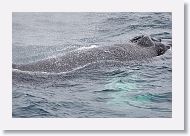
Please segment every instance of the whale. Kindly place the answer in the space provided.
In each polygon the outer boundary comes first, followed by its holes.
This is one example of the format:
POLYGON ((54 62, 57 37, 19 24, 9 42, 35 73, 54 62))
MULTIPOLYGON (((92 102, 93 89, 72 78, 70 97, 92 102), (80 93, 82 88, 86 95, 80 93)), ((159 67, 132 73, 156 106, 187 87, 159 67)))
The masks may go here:
POLYGON ((82 49, 84 50, 78 49, 74 50, 64 54, 64 55, 57 57, 50 58, 44 59, 39 61, 26 64, 12 64, 12 68, 15 69, 23 71, 40 72, 53 72, 55 73, 71 71, 76 68, 84 66, 88 64, 95 63, 101 61, 119 61, 126 62, 136 60, 142 60, 162 55, 170 48, 170 46, 163 44, 160 39, 155 39, 150 36, 146 35, 139 35, 129 40, 129 42, 125 44, 117 44, 102 46, 93 46, 90 48, 82 49))

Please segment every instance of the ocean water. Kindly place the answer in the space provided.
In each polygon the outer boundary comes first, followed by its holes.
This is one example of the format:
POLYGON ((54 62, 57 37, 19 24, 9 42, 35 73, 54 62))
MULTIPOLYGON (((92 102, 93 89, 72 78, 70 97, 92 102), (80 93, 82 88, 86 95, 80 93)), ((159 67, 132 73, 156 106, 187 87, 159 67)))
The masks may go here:
MULTIPOLYGON (((94 63, 79 67, 71 71, 59 73, 37 72, 26 72, 14 69, 12 71, 12 114, 13 118, 168 118, 172 117, 172 48, 164 54, 147 60, 133 61, 127 63, 110 61, 103 61, 94 63)), ((15 64, 25 64, 38 61, 49 58, 61 56, 69 52, 76 50, 83 50, 93 48, 93 47, 127 43, 132 38, 142 34, 146 34, 158 39, 162 39, 163 44, 172 44, 172 17, 171 13, 138 12, 98 13, 91 13, 85 12, 83 13, 13 13, 12 18, 12 62, 15 64)))

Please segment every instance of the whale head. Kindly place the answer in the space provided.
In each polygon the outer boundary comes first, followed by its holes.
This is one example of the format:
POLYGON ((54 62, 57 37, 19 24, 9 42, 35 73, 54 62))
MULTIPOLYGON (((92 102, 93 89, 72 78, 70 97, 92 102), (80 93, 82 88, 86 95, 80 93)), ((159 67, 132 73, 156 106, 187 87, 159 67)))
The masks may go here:
POLYGON ((170 49, 170 46, 164 44, 160 42, 157 42, 156 41, 155 46, 157 53, 158 57, 159 56, 163 54, 169 49, 170 49))
POLYGON ((154 47, 156 49, 157 53, 158 56, 164 54, 169 48, 170 50, 170 46, 164 45, 166 44, 161 43, 161 39, 156 39, 146 35, 139 35, 141 36, 137 36, 131 39, 130 41, 135 44, 142 47, 154 47))

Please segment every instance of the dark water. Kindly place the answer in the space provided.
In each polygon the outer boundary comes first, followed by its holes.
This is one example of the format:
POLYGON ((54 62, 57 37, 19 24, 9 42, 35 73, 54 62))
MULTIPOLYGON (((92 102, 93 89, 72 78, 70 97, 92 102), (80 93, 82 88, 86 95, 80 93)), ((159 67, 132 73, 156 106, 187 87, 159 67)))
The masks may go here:
MULTIPOLYGON (((13 109, 12 116, 16 118, 21 117, 25 118, 38 117, 43 118, 52 117, 54 118, 59 117, 63 118, 76 117, 88 118, 97 117, 103 117, 150 118, 160 117, 165 118, 172 117, 172 50, 170 49, 164 55, 158 56, 148 60, 124 63, 111 61, 103 61, 76 68, 75 70, 65 73, 25 72, 13 69, 13 79, 12 83, 13 87, 12 94, 13 109)), ((130 38, 142 34, 147 34, 157 38, 161 38, 164 43, 171 43, 172 39, 172 20, 171 13, 13 13, 13 43, 12 47, 13 55, 12 59, 14 64, 24 64, 37 61, 48 58, 60 56, 66 53, 77 49, 84 50, 96 46, 102 46, 128 42, 130 38)))

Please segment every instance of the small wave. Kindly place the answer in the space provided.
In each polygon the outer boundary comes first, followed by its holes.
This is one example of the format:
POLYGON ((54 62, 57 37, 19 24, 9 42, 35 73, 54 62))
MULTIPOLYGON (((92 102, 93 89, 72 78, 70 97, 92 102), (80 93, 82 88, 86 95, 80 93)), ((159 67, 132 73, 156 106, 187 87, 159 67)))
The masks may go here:
POLYGON ((13 92, 12 97, 13 98, 15 99, 20 98, 26 94, 19 92, 14 93, 16 92, 13 92))
POLYGON ((119 17, 111 17, 106 19, 104 23, 106 24, 117 25, 122 25, 127 23, 128 22, 134 21, 134 19, 129 17, 130 16, 121 16, 119 17))
POLYGON ((138 108, 147 109, 159 112, 173 112, 168 108, 163 108, 155 107, 148 105, 139 105, 132 102, 126 101, 124 102, 126 103, 130 106, 138 108))
POLYGON ((111 92, 118 92, 122 90, 110 89, 103 89, 105 90, 95 91, 94 92, 94 93, 98 93, 111 92))
POLYGON ((69 83, 65 84, 67 83, 61 83, 63 84, 60 83, 58 84, 53 84, 49 86, 46 87, 49 88, 51 87, 56 88, 63 88, 74 87, 79 85, 81 84, 67 84, 69 83))
POLYGON ((147 101, 148 103, 148 101, 156 103, 171 102, 172 100, 172 95, 169 91, 169 93, 157 94, 145 93, 147 94, 139 94, 133 97, 133 99, 135 99, 137 101, 147 101))
POLYGON ((116 70, 109 72, 105 72, 104 75, 109 76, 113 76, 118 75, 125 72, 126 71, 123 71, 119 69, 117 70, 116 70))
POLYGON ((14 110, 13 118, 26 117, 26 118, 31 117, 35 117, 44 116, 49 117, 47 116, 52 116, 49 112, 45 110, 34 105, 28 105, 30 106, 22 107, 15 109, 14 110))
POLYGON ((165 32, 167 31, 163 32, 152 34, 149 36, 154 37, 160 39, 162 39, 162 41, 165 40, 171 40, 172 39, 171 34, 170 32, 165 32))

